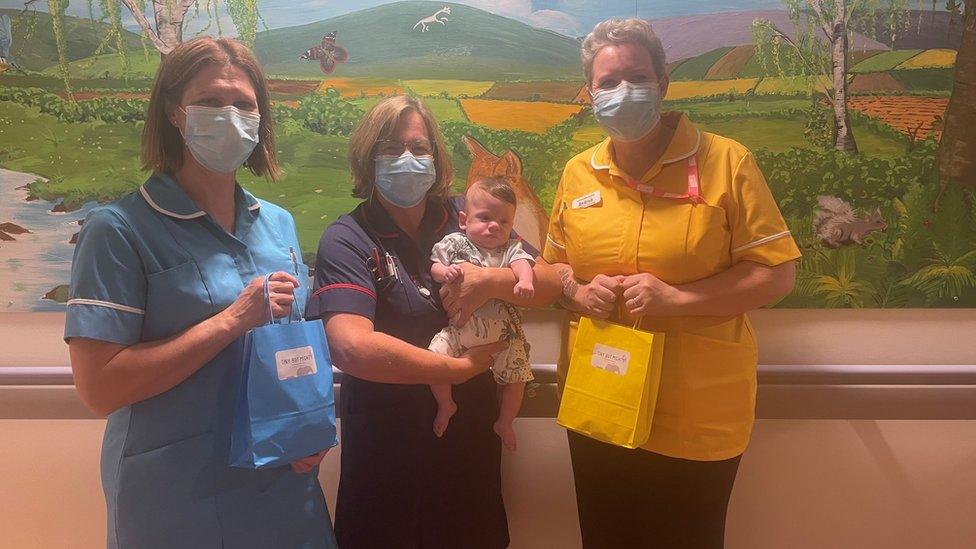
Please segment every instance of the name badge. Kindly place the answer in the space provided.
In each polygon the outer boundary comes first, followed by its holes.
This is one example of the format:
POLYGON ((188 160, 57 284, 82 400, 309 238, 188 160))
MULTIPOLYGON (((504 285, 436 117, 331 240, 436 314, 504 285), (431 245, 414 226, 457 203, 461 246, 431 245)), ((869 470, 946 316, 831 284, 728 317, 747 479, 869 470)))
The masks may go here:
POLYGON ((279 380, 285 380, 315 374, 317 369, 314 353, 311 346, 307 346, 275 352, 275 359, 277 366, 277 371, 279 380))
POLYGON ((597 204, 601 202, 601 195, 600 191, 595 191, 578 198, 572 201, 572 209, 586 208, 597 204))
POLYGON ((591 366, 603 370, 616 374, 622 375, 626 375, 631 357, 630 352, 620 349, 597 343, 594 348, 591 358, 591 366))

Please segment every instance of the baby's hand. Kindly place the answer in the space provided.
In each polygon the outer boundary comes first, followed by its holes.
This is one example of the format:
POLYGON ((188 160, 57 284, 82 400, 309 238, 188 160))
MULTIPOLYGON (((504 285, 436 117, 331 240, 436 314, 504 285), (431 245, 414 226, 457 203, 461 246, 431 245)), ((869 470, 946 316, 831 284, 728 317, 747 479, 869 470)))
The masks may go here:
POLYGON ((445 283, 451 283, 457 280, 459 281, 463 279, 463 270, 459 264, 453 264, 447 268, 447 269, 444 273, 445 283))
POLYGON ((530 298, 534 296, 534 287, 532 282, 527 280, 528 281, 521 281, 517 282, 514 288, 514 294, 521 298, 530 298))

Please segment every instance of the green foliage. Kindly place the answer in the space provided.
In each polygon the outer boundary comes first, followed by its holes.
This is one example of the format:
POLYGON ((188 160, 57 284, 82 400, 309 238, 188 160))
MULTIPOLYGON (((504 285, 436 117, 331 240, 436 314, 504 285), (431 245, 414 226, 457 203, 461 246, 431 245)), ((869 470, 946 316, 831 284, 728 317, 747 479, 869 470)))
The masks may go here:
POLYGON ((821 149, 829 149, 833 143, 834 140, 833 113, 815 97, 811 102, 810 106, 804 114, 806 121, 804 129, 804 135, 809 142, 815 147, 821 149))
MULTIPOLYGON (((258 11, 257 0, 225 0, 228 12, 238 32, 240 40, 249 47, 253 47, 257 31, 257 23, 260 17, 258 11)), ((209 16, 209 8, 207 12, 209 16)))
POLYGON ((339 91, 334 88, 329 88, 325 92, 306 95, 300 100, 297 108, 290 108, 282 106, 274 106, 272 111, 276 124, 285 124, 289 119, 298 121, 313 132, 324 135, 348 136, 358 124, 364 113, 361 109, 354 104, 343 99, 339 91))
POLYGON ((579 151, 571 138, 580 125, 578 121, 571 119, 554 126, 545 132, 540 134, 514 130, 499 130, 461 121, 452 121, 441 124, 441 128, 459 171, 466 167, 470 160, 468 151, 461 139, 464 135, 470 135, 479 141, 489 150, 499 155, 509 148, 518 153, 523 163, 523 176, 537 190, 544 205, 551 204, 551 195, 548 203, 543 199, 549 187, 555 188, 567 161, 579 151))
POLYGON ((30 107, 37 108, 40 112, 54 116, 63 122, 73 123, 88 122, 98 120, 111 123, 135 122, 144 120, 148 102, 144 100, 109 97, 80 101, 70 101, 37 88, 22 88, 0 87, 0 101, 9 101, 30 107))
POLYGON ((777 197, 781 210, 787 216, 807 216, 816 209, 817 197, 823 195, 835 196, 846 200, 856 208, 889 210, 895 198, 903 198, 910 187, 921 182, 930 183, 933 175, 936 147, 935 142, 925 142, 910 154, 892 159, 849 155, 833 150, 792 149, 783 153, 755 152, 756 158, 763 170, 773 194, 777 197))

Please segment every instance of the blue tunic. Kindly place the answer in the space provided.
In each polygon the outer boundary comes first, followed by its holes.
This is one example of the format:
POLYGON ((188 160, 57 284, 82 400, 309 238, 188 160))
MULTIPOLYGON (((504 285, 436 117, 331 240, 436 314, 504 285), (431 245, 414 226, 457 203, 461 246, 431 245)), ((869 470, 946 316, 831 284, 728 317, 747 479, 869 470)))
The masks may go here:
MULTIPOLYGON (((108 544, 109 548, 286 547, 331 548, 336 546, 328 511, 315 471, 297 475, 288 466, 259 471, 228 467, 230 433, 241 368, 242 342, 238 339, 182 383, 160 395, 116 410, 109 416, 102 449, 101 473, 108 511, 108 544)), ((216 314, 231 304, 251 280, 277 270, 301 273, 302 286, 296 290, 296 307, 305 302, 308 294, 307 267, 301 263, 294 221, 288 212, 237 187, 235 233, 229 234, 196 205, 170 177, 156 173, 136 192, 91 212, 83 225, 73 260, 65 338, 82 337, 128 345, 168 338, 216 314), (292 248, 298 256, 297 266, 288 250, 292 248)))

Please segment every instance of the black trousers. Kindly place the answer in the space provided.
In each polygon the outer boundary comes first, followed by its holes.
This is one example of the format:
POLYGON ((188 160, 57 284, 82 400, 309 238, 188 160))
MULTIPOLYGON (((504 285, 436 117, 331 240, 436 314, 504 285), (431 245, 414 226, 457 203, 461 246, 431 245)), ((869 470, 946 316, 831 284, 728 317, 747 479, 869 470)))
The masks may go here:
POLYGON ((668 457, 641 449, 631 450, 604 443, 573 432, 567 432, 576 486, 578 509, 584 549, 627 548, 668 548, 721 549, 724 544, 726 512, 741 456, 722 461, 695 461, 668 457))

